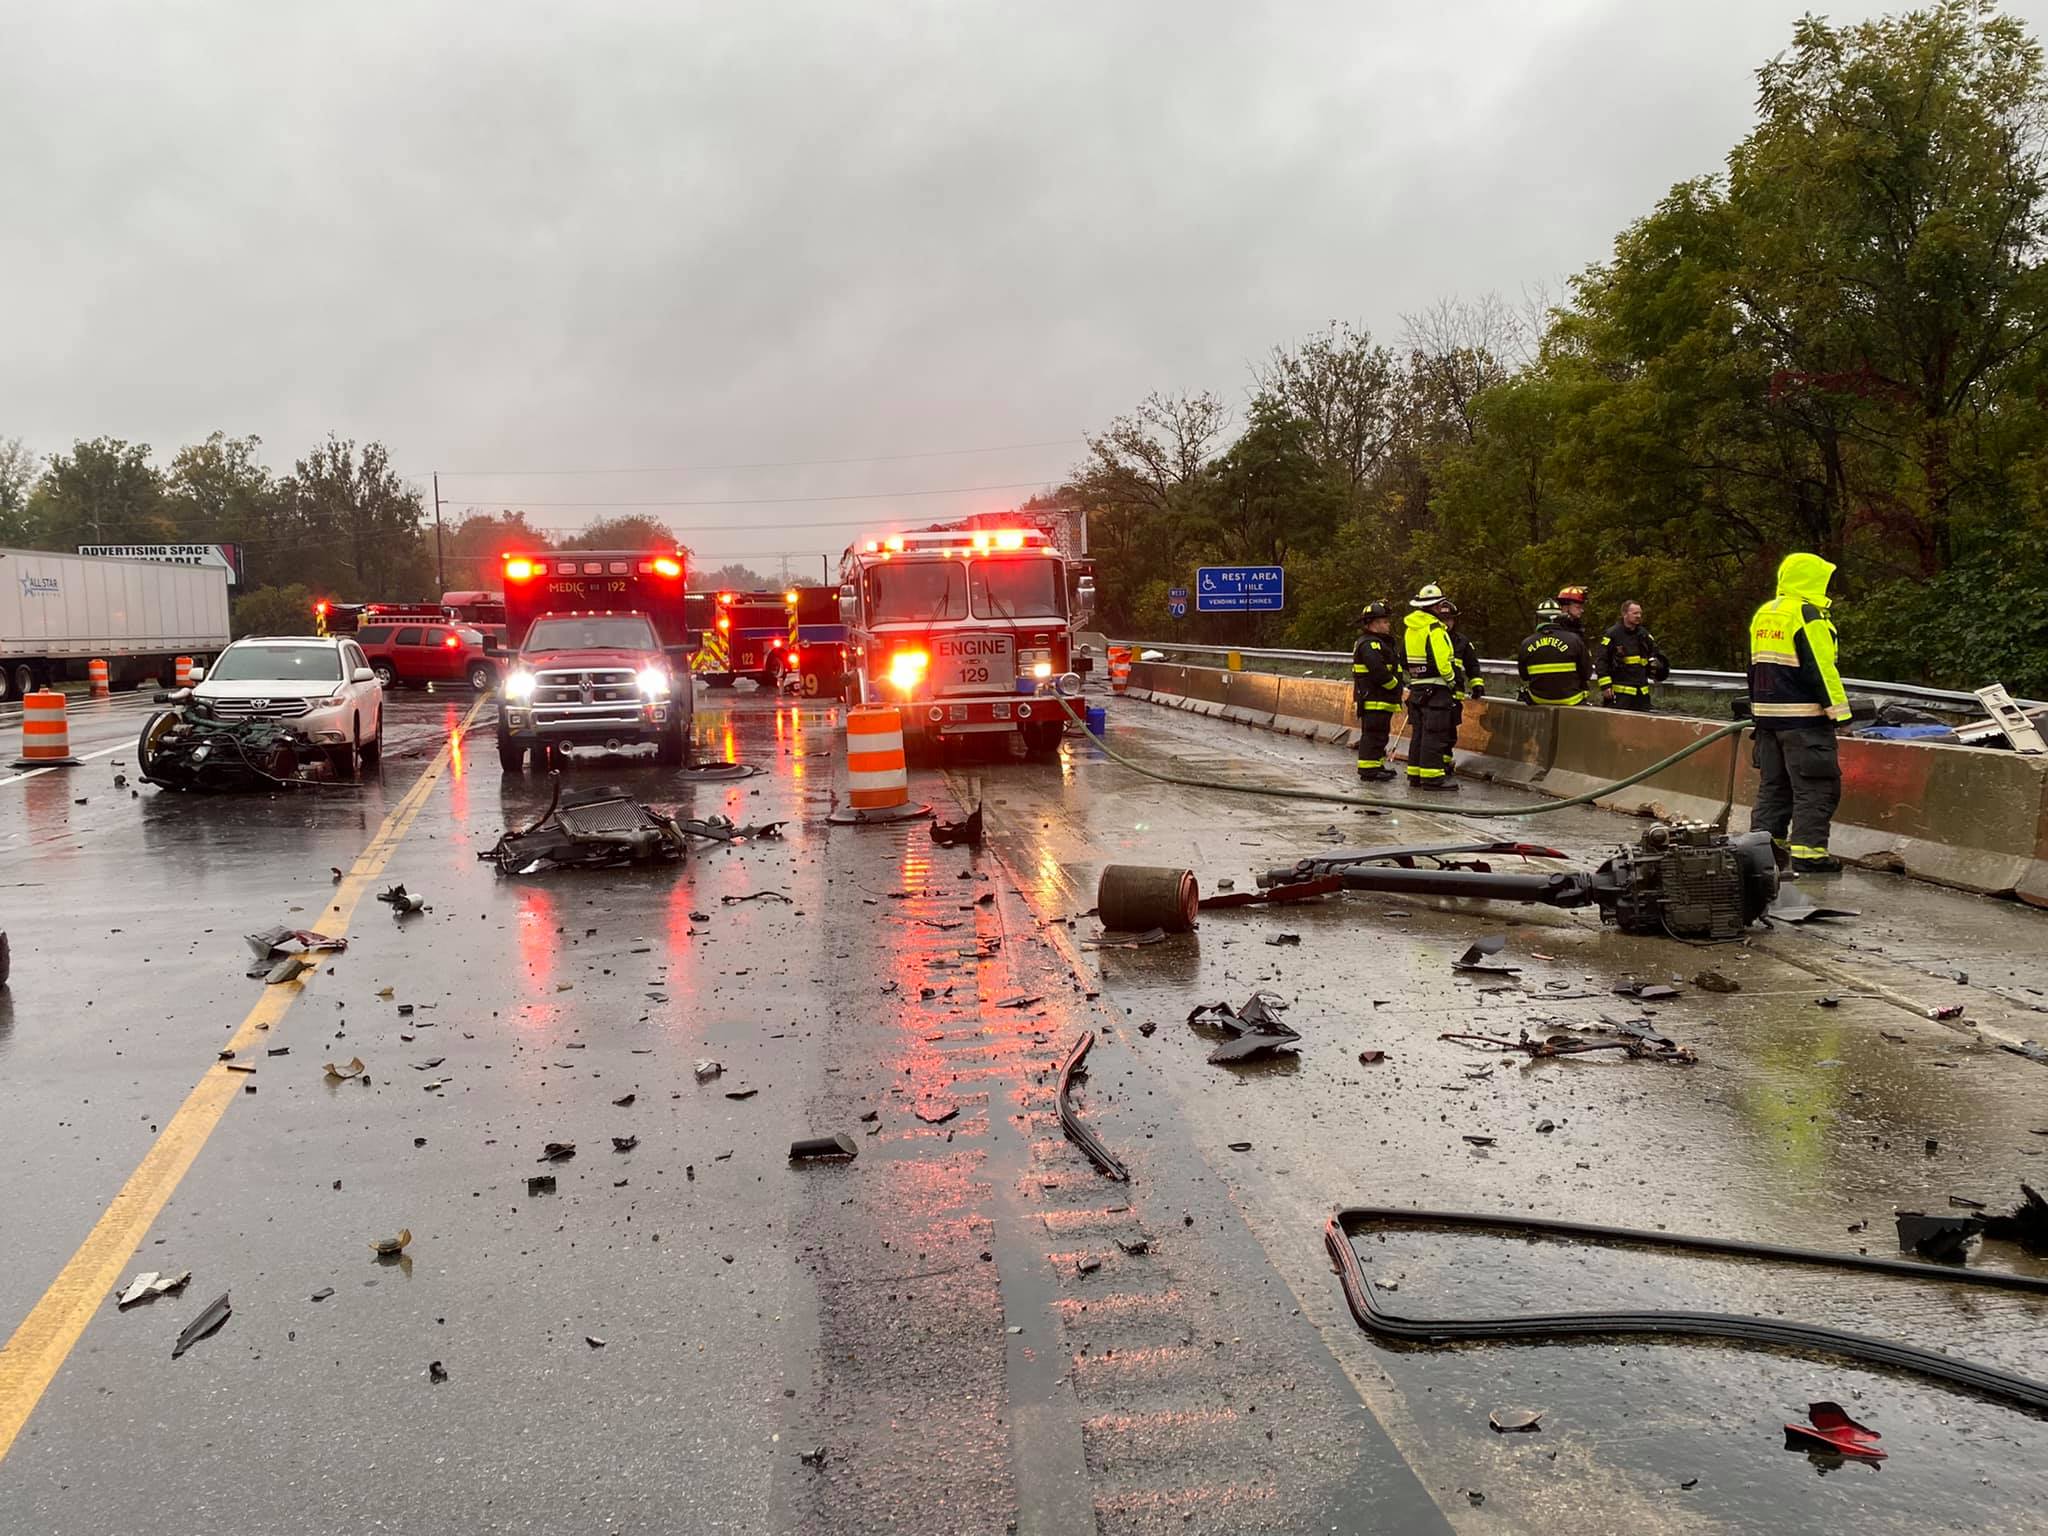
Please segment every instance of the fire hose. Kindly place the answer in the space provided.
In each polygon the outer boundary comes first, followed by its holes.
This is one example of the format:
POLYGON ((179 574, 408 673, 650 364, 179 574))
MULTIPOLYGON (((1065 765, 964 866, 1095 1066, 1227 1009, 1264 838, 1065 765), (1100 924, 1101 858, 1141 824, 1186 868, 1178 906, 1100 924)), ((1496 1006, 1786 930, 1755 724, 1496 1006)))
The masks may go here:
MULTIPOLYGON (((1208 779, 1192 775, 1168 773, 1133 761, 1109 745, 1104 736, 1095 736, 1095 742, 1109 758, 1125 768, 1162 783, 1191 788, 1260 795, 1264 797, 1378 809, 1416 810, 1417 801, 1320 791, 1270 787, 1208 779)), ((1455 806, 1455 813, 1461 817, 1501 817, 1540 814, 1588 804, 1650 778, 1717 743, 1746 729, 1747 722, 1735 721, 1632 774, 1571 797, 1505 807, 1455 806)), ((1075 712, 1071 699, 1055 695, 1067 717, 1086 731, 1086 719, 1075 712)))
POLYGON ((1386 1310, 1351 1244, 1354 1234, 1369 1227, 1405 1226, 1487 1230, 1510 1235, 1567 1239, 1822 1267, 2048 1295, 2048 1279, 1997 1271, 1955 1269, 1920 1263, 1761 1243, 1519 1216, 1377 1207, 1339 1209, 1326 1224, 1325 1241, 1355 1321, 1370 1334, 1404 1343, 1437 1345, 1491 1341, 1546 1343, 1586 1337, 1643 1336, 1723 1339, 1762 1348, 1820 1353, 1919 1376, 2048 1416, 2048 1385, 1988 1366, 1893 1341, 1812 1325, 1737 1314, 1675 1310, 1639 1310, 1435 1318, 1408 1317, 1386 1310))

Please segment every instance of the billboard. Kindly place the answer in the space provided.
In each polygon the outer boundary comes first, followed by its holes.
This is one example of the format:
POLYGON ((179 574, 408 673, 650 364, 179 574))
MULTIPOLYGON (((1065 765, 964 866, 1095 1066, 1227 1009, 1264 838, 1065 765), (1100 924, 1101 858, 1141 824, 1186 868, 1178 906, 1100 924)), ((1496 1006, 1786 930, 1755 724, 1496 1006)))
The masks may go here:
POLYGON ((227 570, 229 586, 239 586, 242 574, 240 545, 231 544, 164 544, 80 545, 78 551, 79 555, 211 567, 227 570))

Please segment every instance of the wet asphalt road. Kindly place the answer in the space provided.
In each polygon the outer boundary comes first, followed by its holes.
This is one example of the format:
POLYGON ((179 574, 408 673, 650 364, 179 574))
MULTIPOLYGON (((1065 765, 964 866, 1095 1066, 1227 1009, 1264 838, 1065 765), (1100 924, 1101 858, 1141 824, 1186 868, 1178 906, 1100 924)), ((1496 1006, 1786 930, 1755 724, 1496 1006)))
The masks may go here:
MULTIPOLYGON (((1591 917, 1354 895, 1307 908, 1209 914, 1197 935, 1138 950, 1095 950, 1094 877, 1104 862, 1191 863, 1210 884, 1314 851, 1463 834, 1452 806, 1379 817, 1156 786, 1074 739, 1056 764, 960 763, 913 773, 913 794, 946 814, 985 801, 991 847, 934 850, 921 829, 827 829, 838 758, 834 712, 745 692, 700 698, 698 753, 759 764, 756 779, 701 785, 627 758, 573 770, 691 814, 789 820, 786 838, 697 852, 684 868, 500 879, 474 853, 545 806, 543 780, 502 781, 485 731, 452 753, 378 879, 427 893, 434 910, 403 922, 364 900, 337 955, 248 1053, 255 1065, 122 1271, 193 1269, 189 1288, 124 1313, 99 1303, 0 1467, 0 1531, 1233 1531, 2021 1528, 2048 1493, 2043 1425, 1930 1385, 1826 1362, 1689 1344, 1389 1351, 1355 1330, 1322 1251, 1322 1221, 1340 1203, 1508 1210, 1890 1254, 1893 1207, 1945 1210, 1950 1193, 2007 1205, 2048 1148, 2048 1071, 1899 1005, 1960 999, 1995 1029, 2030 1034, 2048 977, 2041 914, 1869 875, 1838 882, 1862 920, 1713 951, 1604 933, 1591 917), (1493 1059, 1435 1036, 1651 1014, 1700 1064, 1493 1059), (1211 1068, 1187 1009, 1265 987, 1288 999, 1303 1050, 1278 1068, 1211 1068), (1889 1462, 1824 1468, 1782 1448, 1780 1426, 1814 1398, 1837 1398, 1885 1433, 1889 1462), (1081 1107, 1133 1176, 1104 1180, 1058 1132, 1056 1065, 1083 1028, 1100 1033, 1081 1107), (1686 978, 1709 966, 1743 986, 1649 1007, 1612 996, 1614 980, 1686 978), (1454 979, 1448 961, 1474 937, 1506 928, 1514 978, 1454 979), (792 1137, 847 1130, 862 1148, 851 1165, 790 1165, 792 1137), (170 1342, 223 1289, 234 1316, 175 1363, 170 1342), (1545 1408, 1538 1434, 1491 1434, 1490 1408, 1545 1408), (370 1081, 329 1083, 321 1064, 356 1056, 370 1081), (410 1228, 405 1259, 380 1262, 370 1242, 410 1228)), ((240 934, 275 922, 318 923, 335 887, 469 710, 468 695, 394 695, 383 774, 365 786, 214 800, 111 787, 145 707, 127 699, 72 710, 80 769, 0 784, 0 903, 16 976, 0 997, 0 1308, 8 1332, 32 1310, 260 997, 240 934)), ((1907 1339, 2048 1378, 2040 1299, 1809 1272, 1406 1231, 1358 1247, 1417 1313, 1674 1304, 1759 1312, 1907 1339)), ((1120 749, 1233 779, 1351 789, 1345 754, 1130 702, 1112 706, 1120 749)), ((1635 825, 1581 809, 1526 824, 1576 857, 1604 851, 1635 825)), ((2033 1264, 1993 1244, 1974 1263, 2033 1264)))

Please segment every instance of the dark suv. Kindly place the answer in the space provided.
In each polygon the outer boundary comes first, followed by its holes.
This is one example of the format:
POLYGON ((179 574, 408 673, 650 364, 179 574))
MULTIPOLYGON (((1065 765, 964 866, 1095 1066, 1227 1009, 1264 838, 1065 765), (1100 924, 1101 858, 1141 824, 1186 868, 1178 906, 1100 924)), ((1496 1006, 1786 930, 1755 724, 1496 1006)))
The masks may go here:
POLYGON ((498 667, 486 652, 483 634, 467 626, 421 621, 373 620, 360 625, 355 635, 382 685, 464 682, 479 693, 496 687, 498 667))

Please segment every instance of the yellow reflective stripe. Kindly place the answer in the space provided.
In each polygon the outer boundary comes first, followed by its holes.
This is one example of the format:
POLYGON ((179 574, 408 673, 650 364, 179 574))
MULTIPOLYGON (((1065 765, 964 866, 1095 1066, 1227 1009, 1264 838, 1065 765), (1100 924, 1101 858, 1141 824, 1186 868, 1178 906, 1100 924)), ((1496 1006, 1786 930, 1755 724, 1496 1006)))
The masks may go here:
POLYGON ((1806 845, 1791 844, 1789 850, 1792 857, 1807 859, 1823 859, 1828 857, 1828 849, 1824 846, 1817 847, 1806 845))
POLYGON ((1408 776, 1412 778, 1438 778, 1446 776, 1443 769, 1418 768, 1412 766, 1407 769, 1408 776))
POLYGON ((1526 670, 1530 675, 1575 673, 1580 670, 1577 663, 1566 662, 1562 663, 1541 663, 1527 665, 1526 670))
POLYGON ((1795 652, 1788 652, 1753 650, 1751 659, 1754 664, 1780 665, 1796 669, 1801 665, 1800 659, 1795 652))
POLYGON ((1380 712, 1395 712, 1401 707, 1397 701, 1383 700, 1365 700, 1359 706, 1362 710, 1380 712))
POLYGON ((1615 693, 1638 694, 1645 694, 1649 691, 1647 686, 1641 686, 1622 684, 1615 684, 1611 686, 1615 693))
POLYGON ((1825 712, 1821 704, 1809 702, 1777 704, 1752 702, 1751 709, 1753 716, 1768 718, 1814 718, 1823 716, 1825 712))

